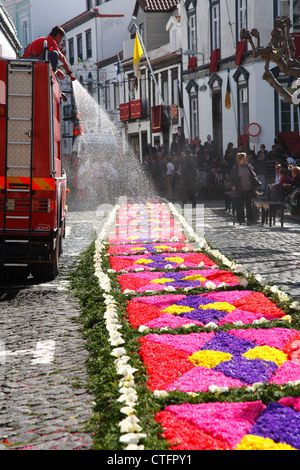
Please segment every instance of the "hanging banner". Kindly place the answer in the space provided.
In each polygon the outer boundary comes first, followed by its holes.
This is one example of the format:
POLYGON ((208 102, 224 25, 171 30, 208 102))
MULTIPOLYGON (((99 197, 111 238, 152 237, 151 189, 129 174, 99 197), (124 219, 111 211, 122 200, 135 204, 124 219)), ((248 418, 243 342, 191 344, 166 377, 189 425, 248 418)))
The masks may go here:
POLYGON ((123 121, 129 120, 130 116, 130 103, 124 103, 119 105, 121 106, 119 107, 120 111, 120 120, 123 121))
POLYGON ((177 104, 173 104, 172 106, 171 104, 171 118, 174 119, 178 119, 178 106, 177 104))
POLYGON ((161 132, 162 130, 162 105, 157 105, 159 106, 153 106, 152 109, 152 132, 156 133, 157 132, 161 132))
POLYGON ((134 119, 139 118, 142 116, 142 101, 140 100, 130 101, 130 118, 134 119))

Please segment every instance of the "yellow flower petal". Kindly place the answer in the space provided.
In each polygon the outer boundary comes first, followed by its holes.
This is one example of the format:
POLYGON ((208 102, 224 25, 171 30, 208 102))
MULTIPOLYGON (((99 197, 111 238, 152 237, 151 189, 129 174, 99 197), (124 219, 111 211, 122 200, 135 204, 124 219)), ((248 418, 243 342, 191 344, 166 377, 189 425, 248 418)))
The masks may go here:
POLYGON ((249 350, 245 353, 244 352, 243 357, 245 357, 248 359, 258 359, 275 362, 278 366, 280 366, 288 359, 286 354, 279 350, 273 347, 265 346, 258 346, 254 348, 249 350))
POLYGON ((203 282, 207 279, 206 278, 200 275, 193 275, 189 276, 187 276, 181 280, 185 281, 199 281, 203 282))
POLYGON ((236 448, 236 450, 298 450, 287 444, 274 442, 272 439, 253 435, 245 435, 242 439, 236 448))
POLYGON ((179 257, 168 257, 163 259, 165 260, 163 261, 167 261, 176 263, 180 264, 184 262, 184 259, 179 257))
POLYGON ((213 309, 218 310, 225 311, 229 313, 234 310, 236 309, 236 307, 226 302, 215 302, 217 303, 212 303, 205 305, 201 305, 197 308, 206 310, 207 309, 213 309))
POLYGON ((162 310, 163 313, 166 313, 178 315, 182 313, 193 311, 195 309, 187 306, 176 305, 172 305, 162 310))
POLYGON ((163 245, 159 246, 155 246, 153 247, 157 250, 170 250, 171 248, 171 247, 166 245, 163 245))
POLYGON ((174 279, 166 278, 158 278, 160 279, 155 279, 150 281, 150 283, 161 284, 163 284, 175 281, 174 279))
POLYGON ((205 367, 208 368, 212 368, 216 367, 219 363, 230 360, 232 358, 232 354, 226 353, 220 351, 200 350, 202 351, 198 351, 190 356, 189 355, 189 360, 195 364, 197 366, 205 367))
POLYGON ((134 264, 143 264, 141 265, 153 263, 153 261, 152 260, 140 258, 139 260, 138 258, 137 262, 136 260, 134 264))

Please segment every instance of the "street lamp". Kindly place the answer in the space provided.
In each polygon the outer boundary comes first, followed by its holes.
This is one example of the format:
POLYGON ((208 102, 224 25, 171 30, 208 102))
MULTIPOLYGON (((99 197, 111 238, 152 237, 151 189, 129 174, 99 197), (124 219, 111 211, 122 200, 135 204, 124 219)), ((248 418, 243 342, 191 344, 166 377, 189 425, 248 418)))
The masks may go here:
POLYGON ((204 54, 200 52, 197 52, 191 49, 187 49, 187 50, 183 52, 183 55, 193 56, 196 55, 201 55, 202 57, 203 65, 204 63, 204 54))

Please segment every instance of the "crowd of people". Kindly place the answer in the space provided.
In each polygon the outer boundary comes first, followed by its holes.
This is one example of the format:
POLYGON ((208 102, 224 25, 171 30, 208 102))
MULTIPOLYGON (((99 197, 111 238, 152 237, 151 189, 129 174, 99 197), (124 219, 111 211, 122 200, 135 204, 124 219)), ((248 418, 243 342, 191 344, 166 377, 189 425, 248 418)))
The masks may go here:
POLYGON ((156 144, 152 147, 149 143, 144 153, 143 163, 145 170, 153 180, 159 194, 169 200, 185 204, 190 202, 194 205, 200 198, 221 197, 225 189, 223 174, 219 159, 210 135, 207 136, 207 140, 202 145, 201 138, 192 144, 186 137, 179 126, 178 131, 168 151, 164 145, 156 144))
MULTIPOLYGON (((299 187, 300 157, 293 157, 290 153, 282 138, 276 137, 270 151, 267 150, 264 144, 260 145, 258 153, 243 144, 235 147, 233 143, 229 142, 224 154, 220 156, 210 135, 203 144, 200 138, 191 143, 184 135, 181 128, 178 128, 178 133, 174 138, 169 150, 157 143, 152 147, 150 143, 145 150, 143 160, 145 170, 153 180, 159 194, 171 201, 183 203, 195 203, 209 199, 219 199, 224 197, 224 192, 233 190, 232 171, 238 165, 237 156, 241 153, 245 154, 245 163, 252 168, 259 183, 255 184, 255 190, 261 197, 273 200, 283 200, 295 188, 299 187)), ((298 214, 300 205, 293 206, 293 211, 298 214)))
MULTIPOLYGON (((236 148, 230 141, 223 155, 219 156, 217 148, 209 135, 204 143, 199 139, 191 143, 184 135, 180 127, 169 150, 163 145, 156 144, 152 147, 150 143, 145 150, 142 164, 145 172, 153 183, 157 194, 175 203, 195 205, 209 199, 223 199, 225 191, 233 191, 236 198, 236 205, 239 209, 238 220, 244 221, 243 208, 248 212, 247 220, 252 218, 251 203, 254 197, 264 198, 271 201, 287 200, 290 195, 291 213, 296 215, 300 214, 300 180, 300 158, 292 157, 281 139, 276 138, 271 151, 267 151, 265 145, 261 144, 257 153, 248 147, 241 144, 236 148)), ((75 151, 69 159, 64 159, 64 165, 70 180, 73 198, 83 201, 96 198, 104 202, 108 202, 120 194, 127 194, 128 188, 123 187, 128 177, 128 166, 116 161, 118 155, 105 160, 99 155, 97 158, 80 161, 75 151)))

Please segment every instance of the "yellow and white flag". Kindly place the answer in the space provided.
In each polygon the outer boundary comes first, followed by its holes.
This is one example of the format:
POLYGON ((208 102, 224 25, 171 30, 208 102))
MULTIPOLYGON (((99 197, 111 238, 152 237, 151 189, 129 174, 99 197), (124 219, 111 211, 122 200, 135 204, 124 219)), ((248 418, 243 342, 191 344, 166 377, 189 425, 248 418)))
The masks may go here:
POLYGON ((140 66, 140 59, 144 54, 143 50, 138 37, 138 33, 136 33, 135 40, 134 52, 133 63, 134 73, 137 78, 139 78, 141 77, 140 66))

